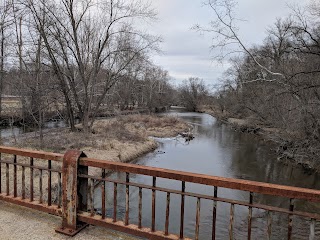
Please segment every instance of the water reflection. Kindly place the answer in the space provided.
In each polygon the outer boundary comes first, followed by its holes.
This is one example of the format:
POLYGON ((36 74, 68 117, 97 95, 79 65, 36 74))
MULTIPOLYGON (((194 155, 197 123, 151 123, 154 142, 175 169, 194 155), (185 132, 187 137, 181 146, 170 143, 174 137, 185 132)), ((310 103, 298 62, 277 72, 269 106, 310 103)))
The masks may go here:
POLYGON ((16 127, 12 127, 14 128, 6 128, 0 129, 0 138, 6 138, 14 136, 18 136, 20 134, 24 132, 22 128, 16 127))
MULTIPOLYGON (((137 160, 137 164, 219 176, 296 186, 320 189, 318 174, 307 175, 302 169, 280 163, 272 150, 272 146, 266 143, 261 139, 252 135, 238 132, 207 114, 169 112, 168 114, 177 116, 192 124, 195 139, 187 143, 182 138, 158 139, 159 145, 158 151, 149 154, 137 160)), ((210 239, 212 230, 213 201, 201 200, 201 210, 200 239, 210 239)), ((229 239, 228 227, 229 223, 230 204, 218 203, 217 212, 217 239, 229 239)), ((235 239, 247 239, 248 207, 235 206, 235 239)), ((253 209, 252 239, 266 238, 267 220, 267 213, 261 210, 253 209)), ((186 210, 184 231, 187 237, 194 237, 195 229, 196 199, 187 197, 185 201, 186 210)), ((170 232, 178 234, 180 226, 180 207, 181 197, 172 193, 170 209, 170 232)), ((288 215, 273 214, 272 219, 272 239, 286 239, 288 215)), ((164 230, 166 202, 166 193, 156 192, 156 229, 164 230)), ((142 222, 143 226, 150 227, 151 221, 151 190, 143 190, 143 201, 142 222)), ((130 187, 130 223, 138 224, 138 203, 139 189, 135 187, 130 187)), ((285 208, 289 208, 289 200, 262 195, 254 195, 254 202, 285 208)), ((294 239, 307 239, 309 232, 308 222, 295 218, 293 221, 294 239)), ((246 192, 219 188, 217 196, 243 201, 248 201, 250 195, 246 192)), ((125 187, 118 184, 118 218, 123 220, 125 213, 125 187)), ((186 190, 191 192, 212 195, 214 191, 213 187, 187 183, 186 190)), ((106 187, 107 197, 107 217, 113 217, 113 184, 108 183, 106 187)), ((157 186, 170 189, 181 190, 181 182, 157 178, 157 186)), ((319 212, 320 208, 318 204, 296 201, 295 208, 300 210, 319 212)), ((152 185, 152 177, 131 174, 130 181, 148 185, 152 185)), ((97 188, 95 192, 95 208, 101 211, 101 189, 97 188)), ((65 127, 63 122, 47 123, 46 128, 65 127)), ((12 133, 12 129, 2 129, 0 137, 9 137, 12 133)), ((115 173, 109 177, 125 180, 125 174, 115 173)), ((19 128, 14 128, 13 132, 17 135, 23 131, 19 128)), ((316 234, 320 235, 320 225, 316 224, 316 234)))
MULTIPOLYGON (((35 127, 30 127, 24 126, 26 127, 19 127, 15 126, 13 127, 1 127, 0 130, 0 139, 4 139, 12 137, 16 137, 20 135, 21 134, 25 133, 38 131, 39 129, 35 127)), ((50 121, 45 123, 43 127, 43 132, 47 131, 47 129, 60 128, 67 127, 67 125, 65 121, 61 120, 57 121, 50 121)))
MULTIPOLYGON (((206 174, 211 175, 236 178, 319 189, 319 183, 317 174, 307 176, 302 169, 286 166, 279 162, 271 149, 271 145, 267 144, 261 139, 249 134, 239 133, 228 126, 219 122, 214 118, 206 114, 169 112, 169 114, 177 116, 192 124, 194 128, 195 139, 186 144, 182 138, 159 139, 159 151, 163 154, 151 153, 137 160, 137 164, 206 174)), ((208 200, 201 200, 201 209, 200 239, 211 239, 212 225, 213 202, 208 200)), ((230 204, 218 203, 217 218, 217 239, 229 239, 228 227, 229 223, 230 204)), ((235 206, 235 218, 234 235, 235 239, 247 239, 248 207, 235 206)), ((266 238, 267 220, 267 212, 254 208, 252 223, 252 239, 266 238)), ((195 229, 196 198, 186 197, 185 207, 186 206, 184 231, 187 236, 194 237, 195 229)), ((172 193, 170 209, 170 231, 179 235, 180 221, 180 207, 181 197, 172 193)), ((272 219, 272 239, 286 239, 288 215, 273 214, 272 219)), ((156 228, 163 230, 165 222, 166 193, 157 192, 156 199, 156 228)), ((151 190, 143 190, 143 215, 142 222, 144 226, 150 227, 151 219, 151 190)), ((138 188, 130 187, 130 223, 138 224, 138 188)), ((285 208, 289 208, 289 200, 262 195, 254 195, 254 202, 262 203, 285 208)), ((309 232, 308 222, 300 219, 294 219, 294 239, 307 239, 309 232)), ((248 202, 249 196, 247 192, 237 191, 219 188, 217 196, 248 202)), ((187 183, 186 191, 213 195, 213 187, 187 183)), ((181 182, 167 180, 158 178, 156 186, 181 190, 181 182)), ((125 188, 121 187, 118 191, 118 209, 120 209, 119 218, 123 218, 125 211, 125 188)), ((320 211, 319 205, 296 201, 295 207, 299 210, 320 211)), ((130 181, 152 185, 152 177, 138 175, 131 175, 130 181)), ((111 216, 113 205, 113 185, 109 184, 107 188, 108 194, 109 216, 111 216)), ((117 173, 110 177, 125 179, 125 175, 117 173)), ((101 192, 97 188, 96 197, 101 199, 101 192)), ((320 228, 317 224, 315 233, 320 233, 320 228)), ((95 206, 99 209, 99 202, 95 206)))

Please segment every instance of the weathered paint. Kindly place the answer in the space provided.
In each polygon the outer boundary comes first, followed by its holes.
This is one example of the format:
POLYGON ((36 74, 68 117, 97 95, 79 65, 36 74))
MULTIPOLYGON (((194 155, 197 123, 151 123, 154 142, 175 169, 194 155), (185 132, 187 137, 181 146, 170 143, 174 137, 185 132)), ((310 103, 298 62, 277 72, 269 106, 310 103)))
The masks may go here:
POLYGON ((55 231, 71 236, 73 236, 85 227, 85 224, 79 222, 77 218, 78 200, 78 161, 81 156, 83 157, 85 156, 83 152, 75 150, 70 150, 65 153, 63 160, 62 175, 62 226, 55 231))
POLYGON ((217 202, 229 203, 231 207, 230 211, 229 238, 233 240, 235 206, 245 206, 249 207, 248 222, 248 239, 251 238, 252 209, 256 208, 268 211, 267 236, 271 238, 272 231, 271 227, 272 219, 272 213, 276 212, 288 215, 288 239, 291 239, 293 226, 292 217, 297 216, 311 219, 310 228, 310 239, 315 239, 315 226, 316 220, 320 220, 320 215, 316 213, 294 211, 294 199, 302 199, 311 201, 320 202, 320 191, 273 184, 210 176, 206 175, 128 164, 104 161, 86 158, 82 152, 74 150, 68 151, 65 155, 27 150, 4 147, 0 147, 0 153, 13 154, 13 160, 6 160, 0 157, 0 163, 5 164, 6 186, 6 192, 0 192, 0 200, 35 209, 62 217, 62 227, 56 231, 72 236, 86 226, 84 223, 110 228, 150 239, 187 239, 184 235, 184 206, 185 196, 197 198, 197 203, 195 227, 195 239, 199 238, 200 230, 200 204, 202 199, 213 200, 213 212, 212 239, 215 239, 215 225, 217 213, 217 202), (181 195, 180 232, 179 236, 169 233, 170 194, 181 195), (159 231, 155 226, 156 191, 166 192, 167 196, 165 231, 159 231), (281 196, 290 199, 290 207, 286 209, 260 204, 253 202, 253 193, 281 196), (129 190, 131 186, 139 188, 139 225, 129 224, 129 190), (149 189, 148 193, 152 195, 151 201, 152 209, 152 220, 150 229, 142 226, 142 189, 149 189), (218 187, 240 190, 250 192, 250 198, 247 202, 217 197, 218 187), (118 184, 126 187, 126 213, 124 221, 117 221, 117 200, 118 184), (105 205, 105 190, 106 182, 114 183, 114 209, 113 218, 107 218, 104 214, 107 209, 105 205), (100 216, 93 209, 94 194, 92 194, 94 181, 102 182, 103 204, 102 208, 104 213, 100 216), (186 191, 186 183, 195 183, 213 186, 214 190, 213 194, 205 195, 186 191), (177 190, 155 186, 157 177, 176 180, 182 182, 182 190, 177 190), (58 186, 59 190, 58 205, 53 204, 50 197, 51 187, 51 172, 59 173, 58 186), (148 185, 129 181, 129 173, 147 175, 153 177, 153 185, 148 185), (48 171, 48 196, 47 203, 42 203, 42 171, 48 171), (40 172, 39 186, 40 190, 40 199, 34 199, 33 192, 33 169, 40 172), (119 172, 126 173, 126 181, 106 178, 105 170, 114 170, 119 172), (25 199, 25 168, 30 168, 30 199, 25 199), (17 178, 17 166, 22 166, 22 187, 21 196, 18 196, 17 186, 20 182, 17 178), (88 175, 88 167, 101 168, 104 174, 100 177, 88 175), (88 181, 92 182, 90 189, 92 198, 90 204, 91 211, 87 213, 88 198, 88 181), (47 162, 48 168, 33 165, 33 158, 47 162), (61 162, 62 170, 52 169, 51 161, 61 162), (9 166, 13 168, 13 186, 9 186, 9 166), (29 164, 17 161, 18 156, 30 157, 29 164), (10 187, 13 187, 13 195, 10 195, 10 187))

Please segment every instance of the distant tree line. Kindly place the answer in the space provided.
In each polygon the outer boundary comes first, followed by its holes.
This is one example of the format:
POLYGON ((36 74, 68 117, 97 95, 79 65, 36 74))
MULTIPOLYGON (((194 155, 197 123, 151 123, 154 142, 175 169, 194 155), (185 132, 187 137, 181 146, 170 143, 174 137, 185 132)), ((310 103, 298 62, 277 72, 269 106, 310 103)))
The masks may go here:
POLYGON ((184 106, 187 110, 191 111, 196 112, 201 110, 202 105, 208 103, 209 95, 210 97, 208 86, 202 81, 204 80, 195 77, 191 77, 187 80, 184 80, 182 84, 178 87, 180 105, 184 106))
POLYGON ((208 7, 212 9, 216 16, 207 29, 196 25, 195 28, 200 31, 205 31, 213 33, 213 48, 219 48, 225 51, 217 56, 220 60, 231 55, 230 62, 230 67, 224 74, 220 88, 215 97, 215 103, 224 114, 241 118, 251 118, 258 124, 284 130, 289 137, 287 142, 283 142, 283 147, 290 152, 290 156, 299 159, 318 159, 320 155, 320 36, 320 5, 318 1, 311 1, 304 7, 293 7, 290 15, 277 20, 272 27, 267 28, 267 35, 262 44, 250 48, 244 44, 238 34, 238 30, 235 23, 236 19, 235 10, 236 2, 231 0, 211 0, 207 2, 208 7))

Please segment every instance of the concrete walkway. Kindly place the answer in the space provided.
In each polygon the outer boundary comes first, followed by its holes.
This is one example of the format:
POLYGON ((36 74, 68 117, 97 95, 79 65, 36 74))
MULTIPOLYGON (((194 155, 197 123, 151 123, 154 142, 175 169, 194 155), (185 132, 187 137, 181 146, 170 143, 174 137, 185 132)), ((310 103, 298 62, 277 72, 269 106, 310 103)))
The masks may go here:
POLYGON ((53 230, 61 224, 61 218, 27 208, 22 207, 0 201, 0 239, 3 240, 43 240, 55 239, 62 240, 96 240, 100 239, 113 240, 137 240, 137 238, 103 228, 100 227, 90 226, 85 229, 73 238, 70 238, 57 233, 53 230))

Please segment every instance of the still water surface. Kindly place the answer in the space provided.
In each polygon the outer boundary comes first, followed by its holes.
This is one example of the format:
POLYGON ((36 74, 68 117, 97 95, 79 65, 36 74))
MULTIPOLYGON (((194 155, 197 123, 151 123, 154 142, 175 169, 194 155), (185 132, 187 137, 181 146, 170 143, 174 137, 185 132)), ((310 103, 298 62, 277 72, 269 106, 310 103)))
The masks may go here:
MULTIPOLYGON (((211 116, 206 114, 172 111, 166 114, 174 115, 186 121, 194 126, 195 139, 188 143, 181 138, 158 139, 159 147, 156 152, 147 155, 137 160, 136 164, 219 176, 303 187, 320 189, 320 182, 317 174, 308 175, 302 169, 284 165, 278 161, 270 145, 266 143, 261 139, 252 135, 237 132, 228 126, 219 122, 211 116)), ((212 225, 212 216, 213 202, 208 200, 201 200, 201 209, 200 239, 211 239, 212 225)), ((217 228, 217 239, 230 239, 228 230, 229 222, 230 204, 218 203, 217 228)), ((247 239, 247 223, 248 211, 247 207, 235 206, 235 215, 234 239, 247 239)), ((266 239, 267 219, 267 212, 255 209, 253 213, 252 239, 266 239)), ((196 199, 187 197, 186 202, 184 236, 194 237, 195 227, 196 199)), ((272 239, 286 239, 288 216, 275 214, 272 218, 272 239)), ((178 235, 180 226, 180 197, 172 195, 170 209, 170 231, 178 235)), ((156 199, 156 229, 164 230, 165 219, 166 199, 166 193, 157 192, 156 199)), ((151 221, 151 190, 143 190, 143 226, 150 227, 151 221)), ((308 222, 294 218, 293 222, 294 228, 293 239, 308 239, 309 231, 308 222)), ((289 208, 289 200, 262 195, 255 195, 253 201, 285 208, 289 208)), ((138 189, 133 187, 130 190, 130 222, 137 224, 138 214, 138 189)), ((246 192, 219 188, 218 196, 237 200, 248 201, 250 195, 246 192)), ((186 183, 186 191, 209 194, 213 195, 213 187, 186 183)), ((125 188, 121 185, 118 191, 118 207, 120 211, 119 218, 124 217, 125 209, 125 188)), ((157 179, 157 186, 181 190, 181 183, 164 179, 157 179)), ((113 197, 113 187, 110 183, 107 187, 107 204, 110 208, 107 212, 108 217, 112 217, 113 197)), ((318 205, 301 202, 295 202, 297 210, 320 211, 318 205)), ((131 175, 131 181, 152 185, 151 177, 139 175, 131 175)), ((125 179, 124 174, 114 173, 110 177, 125 179)), ((316 234, 320 235, 320 226, 316 225, 316 234)), ((99 187, 96 192, 97 199, 100 195, 99 187)), ((98 209, 101 204, 98 200, 95 204, 98 209)))
MULTIPOLYGON (((171 111, 165 114, 176 116, 192 124, 195 139, 188 143, 182 138, 157 139, 159 147, 156 151, 138 159, 135 163, 143 165, 206 174, 210 175, 265 182, 317 189, 320 189, 320 179, 317 173, 310 175, 304 172, 302 168, 297 168, 290 165, 284 165, 278 161, 272 146, 254 135, 241 133, 218 121, 210 115, 197 113, 171 111)), ((212 201, 201 200, 201 209, 200 239, 211 239, 212 227, 212 213, 213 205, 212 201)), ((217 239, 230 239, 228 230, 229 222, 230 204, 218 203, 217 210, 217 239)), ((234 239, 247 239, 247 224, 248 208, 235 206, 235 215, 234 239)), ((263 210, 253 210, 252 239, 266 239, 267 215, 263 210)), ((193 238, 195 229, 196 199, 186 197, 184 235, 193 238)), ((288 215, 272 215, 272 239, 287 239, 288 215)), ((172 194, 170 209, 170 232, 178 234, 180 226, 180 197, 172 194)), ((165 222, 166 194, 157 191, 156 200, 156 229, 163 230, 165 222)), ((143 226, 150 227, 151 219, 151 190, 143 190, 143 226)), ((130 223, 138 224, 138 189, 130 186, 130 223)), ((289 200, 262 195, 254 195, 254 202, 262 203, 285 208, 289 208, 289 200)), ((295 218, 293 222, 294 230, 293 239, 308 239, 309 231, 308 222, 295 218)), ((227 198, 244 201, 248 201, 250 195, 246 192, 238 191, 219 188, 218 193, 219 197, 227 198)), ((118 185, 118 219, 124 218, 125 208, 125 187, 118 185)), ((213 187, 186 183, 186 191, 213 195, 213 187)), ((107 216, 112 218, 113 210, 113 185, 108 184, 106 188, 107 194, 107 216)), ((181 190, 181 182, 157 178, 157 186, 181 190)), ((316 212, 320 212, 320 206, 311 203, 295 202, 295 209, 316 212)), ((140 175, 130 175, 130 181, 152 185, 152 178, 140 175)), ((1 129, 1 138, 11 136, 13 131, 17 135, 24 132, 20 127, 12 129, 1 129)), ((98 211, 101 207, 101 196, 100 187, 95 190, 95 206, 98 211)), ((63 122, 51 122, 46 124, 46 128, 65 127, 63 122)), ((109 177, 125 179, 125 174, 114 173, 109 177)), ((316 228, 317 239, 320 239, 320 227, 317 223, 316 228)))

